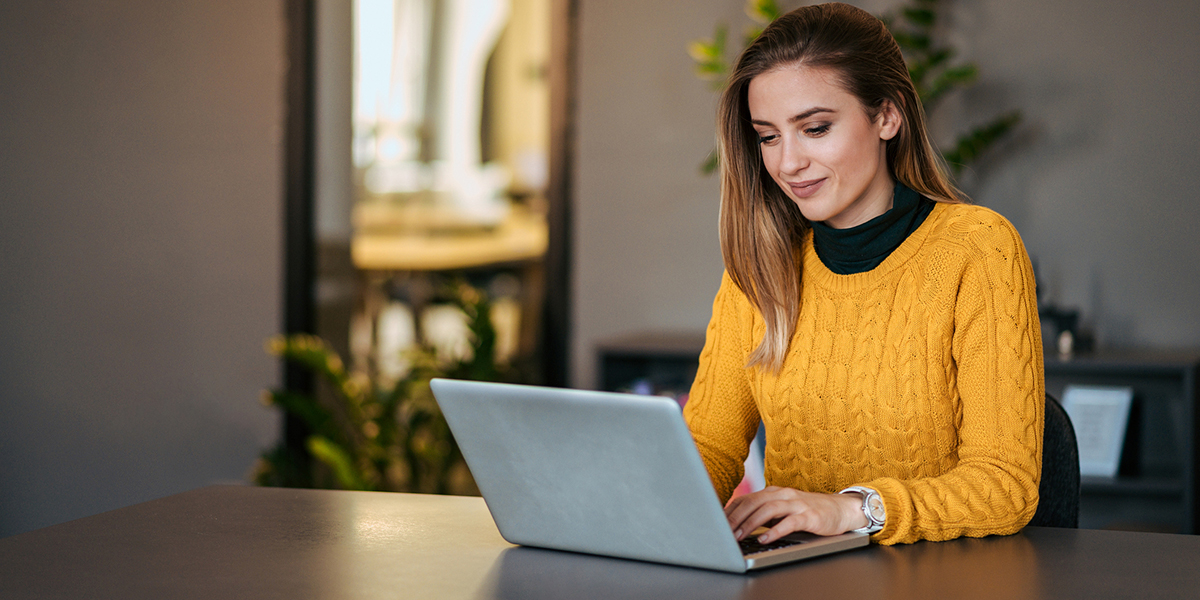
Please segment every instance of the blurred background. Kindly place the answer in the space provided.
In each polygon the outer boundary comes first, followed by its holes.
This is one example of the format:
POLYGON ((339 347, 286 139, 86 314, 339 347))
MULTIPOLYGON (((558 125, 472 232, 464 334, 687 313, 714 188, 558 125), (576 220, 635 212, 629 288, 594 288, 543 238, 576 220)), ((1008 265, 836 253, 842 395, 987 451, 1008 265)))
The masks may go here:
MULTIPOLYGON (((487 293, 502 360, 521 364, 531 382, 602 388, 602 355, 686 354, 707 322, 722 268, 716 232, 718 181, 699 170, 714 142, 715 92, 696 76, 687 45, 724 21, 735 39, 748 21, 742 0, 247 0, 241 1, 51 0, 0 5, 0 499, 0 537, 213 483, 247 481, 258 455, 285 435, 279 412, 259 404, 261 390, 284 383, 279 360, 264 351, 264 340, 293 328, 296 311, 348 361, 399 376, 406 366, 388 363, 401 349, 428 342, 452 350, 469 324, 443 291, 448 273, 487 293), (289 221, 298 202, 312 209, 309 220, 289 221)), ((1023 120, 959 177, 969 195, 1013 221, 1037 265, 1042 303, 1077 316, 1072 328, 1098 351, 1185 352, 1200 346, 1200 210, 1200 117, 1187 108, 1200 91, 1200 5, 1186 0, 1104 1, 942 0, 938 33, 980 71, 977 83, 945 97, 930 123, 939 144, 1005 110, 1020 109, 1023 120)), ((1195 509, 1192 493, 1176 485, 1153 496, 1195 509)), ((1183 431, 1166 451, 1193 451, 1193 432, 1183 431)), ((896 9, 899 1, 853 2, 875 13, 896 9)), ((1194 400, 1175 397, 1179 416, 1194 419, 1194 400)))

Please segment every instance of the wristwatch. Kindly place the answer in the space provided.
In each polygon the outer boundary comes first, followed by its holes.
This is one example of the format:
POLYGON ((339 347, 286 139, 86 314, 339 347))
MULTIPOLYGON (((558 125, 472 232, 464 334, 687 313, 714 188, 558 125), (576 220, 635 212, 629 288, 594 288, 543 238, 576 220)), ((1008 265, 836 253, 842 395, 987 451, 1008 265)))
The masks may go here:
POLYGON ((843 494, 848 493, 859 493, 863 496, 862 509, 868 521, 867 526, 854 530, 854 532, 873 534, 883 529, 886 519, 886 510, 882 498, 876 490, 860 486, 852 486, 838 492, 843 494))

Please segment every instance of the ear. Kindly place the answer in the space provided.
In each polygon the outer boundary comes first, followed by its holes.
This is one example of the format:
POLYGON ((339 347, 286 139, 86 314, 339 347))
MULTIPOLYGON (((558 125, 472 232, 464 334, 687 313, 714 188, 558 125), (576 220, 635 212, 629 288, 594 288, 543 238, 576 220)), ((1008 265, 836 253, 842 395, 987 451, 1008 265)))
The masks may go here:
POLYGON ((889 100, 885 99, 881 105, 875 121, 879 129, 880 140, 890 140, 897 135, 902 125, 903 121, 902 115, 896 106, 889 100))

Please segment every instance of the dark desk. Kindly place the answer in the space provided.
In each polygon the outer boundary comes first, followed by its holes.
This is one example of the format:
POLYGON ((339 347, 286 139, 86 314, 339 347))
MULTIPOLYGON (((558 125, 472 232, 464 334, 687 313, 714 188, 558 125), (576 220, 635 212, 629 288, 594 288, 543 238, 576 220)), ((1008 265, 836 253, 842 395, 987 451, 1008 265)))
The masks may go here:
POLYGON ((1013 536, 885 548, 873 547, 745 576, 509 546, 499 536, 481 498, 221 486, 205 488, 0 540, 0 598, 420 598, 521 598, 676 598, 687 599, 803 597, 824 598, 1178 598, 1195 597, 1200 587, 1200 536, 1034 528, 1013 536))

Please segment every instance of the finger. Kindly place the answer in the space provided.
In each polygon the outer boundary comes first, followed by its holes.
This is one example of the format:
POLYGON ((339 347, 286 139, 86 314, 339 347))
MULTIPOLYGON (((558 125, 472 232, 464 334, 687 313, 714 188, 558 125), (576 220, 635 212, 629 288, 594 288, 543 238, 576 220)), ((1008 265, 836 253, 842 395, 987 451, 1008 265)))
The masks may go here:
POLYGON ((739 541, 752 531, 754 527, 747 527, 744 523, 747 517, 755 512, 761 502, 761 499, 751 499, 741 502, 738 506, 734 506, 726 513, 727 520, 735 538, 739 541))
POLYGON ((749 495, 743 495, 731 499, 727 503, 724 508, 726 516, 730 515, 736 508, 746 501, 749 495))
POLYGON ((841 534, 848 530, 844 521, 835 504, 820 502, 819 497, 815 503, 803 502, 804 508, 796 511, 793 503, 793 509, 787 517, 771 525, 771 529, 760 536, 760 543, 769 543, 777 540, 783 536, 796 531, 804 531, 824 536, 841 534))
POLYGON ((758 491, 731 498, 724 507, 726 514, 728 514, 742 504, 748 501, 753 501, 766 495, 770 495, 778 492, 781 488, 774 486, 770 486, 758 491))
POLYGON ((795 496, 795 491, 788 488, 770 487, 758 492, 739 497, 736 504, 731 501, 730 505, 726 511, 727 520, 737 539, 741 539, 759 526, 776 518, 772 516, 761 517, 763 520, 755 521, 752 525, 746 523, 747 519, 769 502, 780 502, 788 500, 795 496))
POLYGON ((788 490, 781 488, 772 486, 759 491, 748 494, 731 499, 726 505, 724 510, 727 518, 731 518, 741 510, 743 514, 753 509, 763 502, 772 499, 777 499, 785 497, 788 490))
POLYGON ((764 503, 772 501, 771 494, 762 492, 741 496, 737 504, 731 503, 726 512, 727 520, 737 539, 742 539, 743 535, 752 531, 753 527, 748 528, 743 525, 744 521, 761 507, 764 503))
POLYGON ((804 523, 807 519, 805 517, 806 513, 790 515, 786 518, 780 520, 766 532, 765 532, 758 537, 758 542, 762 544, 768 544, 797 531, 805 531, 804 523))
POLYGON ((740 540, 742 537, 742 530, 739 530, 738 526, 747 514, 753 510, 760 500, 756 494, 748 494, 732 499, 726 506, 724 510, 727 521, 734 532, 735 538, 740 540))
POLYGON ((738 524, 738 529, 747 534, 762 526, 772 526, 796 512, 806 510, 804 505, 795 501, 771 500, 761 504, 738 524))

